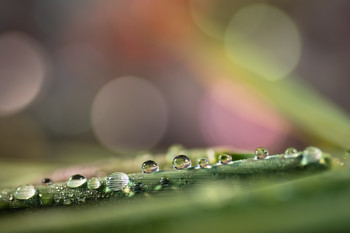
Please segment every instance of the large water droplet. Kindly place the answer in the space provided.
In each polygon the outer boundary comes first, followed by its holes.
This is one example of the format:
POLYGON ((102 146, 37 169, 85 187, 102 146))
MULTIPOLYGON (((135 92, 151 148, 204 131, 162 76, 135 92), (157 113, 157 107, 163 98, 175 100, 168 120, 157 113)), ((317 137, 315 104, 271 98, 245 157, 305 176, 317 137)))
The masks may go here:
POLYGON ((36 194, 36 190, 34 186, 32 185, 22 185, 18 187, 17 187, 14 193, 14 197, 17 199, 22 200, 27 200, 31 198, 36 194))
POLYGON ((211 167, 208 160, 204 158, 200 159, 198 161, 198 167, 203 168, 210 168, 211 167))
POLYGON ((159 170, 158 164, 155 161, 151 160, 147 160, 149 161, 145 161, 142 165, 142 172, 145 173, 150 173, 155 172, 159 170))
POLYGON ((191 166, 191 160, 185 155, 179 155, 174 158, 172 163, 174 168, 180 170, 188 168, 191 166))
POLYGON ((116 172, 111 174, 106 178, 106 184, 109 189, 113 191, 119 191, 123 189, 129 182, 129 178, 127 174, 120 172, 116 172))
POLYGON ((255 152, 255 159, 264 159, 268 157, 269 155, 269 153, 267 149, 263 147, 260 147, 256 149, 255 152))
POLYGON ((226 153, 221 153, 223 154, 220 154, 219 158, 219 162, 222 164, 228 164, 232 162, 232 156, 230 154, 226 153))
POLYGON ((303 157, 301 163, 302 165, 306 165, 312 163, 320 163, 324 162, 323 158, 322 157, 322 152, 319 148, 310 146, 312 147, 307 147, 303 152, 303 157))
POLYGON ((297 149, 296 149, 292 147, 288 148, 285 150, 285 157, 295 157, 299 154, 298 153, 297 149))
POLYGON ((101 187, 101 183, 97 177, 91 177, 88 181, 87 186, 90 190, 94 190, 99 188, 101 187))
POLYGON ((49 178, 44 178, 42 181, 42 185, 45 186, 52 185, 52 180, 49 178))
POLYGON ((81 186, 86 183, 87 179, 83 176, 79 174, 77 174, 72 176, 71 176, 67 182, 68 183, 66 183, 68 187, 72 188, 76 188, 81 186))

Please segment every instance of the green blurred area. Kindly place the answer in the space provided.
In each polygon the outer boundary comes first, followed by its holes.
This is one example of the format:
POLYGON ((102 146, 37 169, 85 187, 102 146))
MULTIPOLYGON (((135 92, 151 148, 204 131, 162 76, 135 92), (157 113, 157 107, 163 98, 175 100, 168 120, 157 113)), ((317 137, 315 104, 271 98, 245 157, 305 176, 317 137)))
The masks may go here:
MULTIPOLYGON (((22 184, 40 184, 43 177, 50 177, 55 182, 63 182, 76 173, 102 177, 114 171, 139 172, 142 162, 151 159, 155 159, 163 170, 172 169, 171 159, 179 153, 189 154, 195 158, 206 157, 213 162, 218 156, 217 146, 226 145, 235 159, 251 158, 254 147, 265 146, 274 154, 281 153, 291 145, 300 150, 312 144, 331 154, 337 163, 342 163, 350 148, 349 84, 348 7, 347 1, 216 1, 186 0, 171 2, 154 0, 149 3, 134 1, 121 2, 109 1, 97 3, 83 1, 51 3, 43 1, 29 1, 24 4, 8 1, 0 4, 0 188, 13 188, 22 184), (113 88, 108 84, 122 79, 131 81, 122 90, 113 88), (166 150, 172 143, 182 143, 188 148, 176 146, 166 150), (99 94, 110 87, 110 93, 103 98, 99 94), (192 149, 197 147, 209 147, 209 149, 192 149)), ((94 232, 98 231, 153 232, 348 232, 350 182, 349 163, 345 161, 343 166, 336 166, 322 173, 280 177, 257 177, 245 180, 238 179, 206 182, 190 190, 182 190, 118 201, 104 201, 90 205, 19 210, 0 213, 0 232, 94 232)))

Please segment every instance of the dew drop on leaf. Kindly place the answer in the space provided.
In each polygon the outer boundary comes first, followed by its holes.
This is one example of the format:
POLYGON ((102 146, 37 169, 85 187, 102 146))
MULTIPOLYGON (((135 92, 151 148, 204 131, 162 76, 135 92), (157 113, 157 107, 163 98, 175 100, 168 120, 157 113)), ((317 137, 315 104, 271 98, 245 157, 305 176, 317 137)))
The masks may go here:
POLYGON ((164 187, 168 186, 170 182, 170 178, 167 176, 162 176, 160 180, 160 185, 161 183, 162 187, 164 187))
POLYGON ((68 187, 72 188, 76 188, 80 187, 86 183, 87 179, 83 176, 79 174, 77 174, 72 176, 71 176, 67 182, 68 183, 66 183, 68 187))
POLYGON ((88 181, 87 186, 90 190, 94 190, 99 188, 101 187, 101 183, 97 177, 91 177, 88 181))
POLYGON ((151 160, 147 160, 149 161, 145 161, 142 165, 142 172, 145 173, 150 173, 155 172, 159 170, 159 166, 158 165, 155 161, 151 160))
POLYGON ((260 147, 256 149, 255 152, 255 159, 264 159, 268 157, 269 155, 269 153, 267 149, 263 147, 260 147))
POLYGON ((210 165, 208 160, 204 158, 200 159, 198 161, 198 167, 203 168, 210 168, 210 165))
POLYGON ((52 185, 52 180, 49 178, 44 178, 42 181, 42 185, 45 186, 52 185))
POLYGON ((191 160, 185 155, 179 155, 174 158, 172 163, 174 168, 178 170, 180 170, 188 168, 191 166, 191 160))
POLYGON ((34 186, 32 185, 22 185, 18 187, 17 187, 14 193, 14 197, 19 200, 27 200, 31 198, 36 194, 36 190, 34 186))
POLYGON ((223 154, 220 154, 219 158, 219 162, 222 164, 228 164, 232 162, 232 156, 230 154, 226 153, 221 153, 223 154))
POLYGON ((144 188, 141 182, 139 182, 133 185, 133 190, 135 193, 139 193, 143 191, 144 189, 144 188))
POLYGON ((129 182, 129 178, 127 174, 120 172, 115 172, 111 174, 106 178, 106 184, 108 188, 112 191, 119 191, 123 189, 129 182))
POLYGON ((297 149, 296 149, 292 147, 288 148, 285 150, 285 156, 288 157, 295 157, 299 154, 298 153, 297 149))
POLYGON ((307 147, 303 152, 303 158, 301 162, 301 164, 305 166, 306 165, 312 163, 320 163, 324 162, 323 158, 322 157, 322 152, 319 148, 311 146, 312 147, 307 147))

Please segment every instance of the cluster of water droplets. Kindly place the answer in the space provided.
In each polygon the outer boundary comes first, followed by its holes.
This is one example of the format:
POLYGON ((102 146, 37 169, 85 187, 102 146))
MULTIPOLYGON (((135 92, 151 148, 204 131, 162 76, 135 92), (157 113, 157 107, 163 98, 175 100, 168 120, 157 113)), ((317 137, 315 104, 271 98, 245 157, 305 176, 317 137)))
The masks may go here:
MULTIPOLYGON (((72 175, 65 184, 63 183, 54 184, 50 178, 44 178, 42 181, 42 186, 49 186, 45 189, 37 188, 32 185, 22 185, 17 187, 13 193, 2 191, 0 198, 6 196, 9 201, 19 200, 24 202, 32 200, 37 201, 44 205, 53 200, 54 203, 68 205, 85 202, 86 197, 92 197, 96 199, 109 197, 115 193, 122 193, 125 195, 132 196, 136 193, 143 192, 147 187, 140 181, 136 181, 134 177, 131 181, 128 175, 122 172, 115 172, 104 178, 92 177, 88 179, 84 176, 79 174, 72 175)), ((308 147, 304 150, 299 152, 297 149, 291 147, 286 149, 284 154, 270 156, 268 151, 265 147, 260 147, 255 150, 254 157, 255 160, 262 160, 272 158, 301 158, 300 163, 303 166, 316 163, 324 163, 325 159, 321 150, 315 147, 308 147)), ((181 170, 193 168, 196 169, 210 169, 216 166, 228 165, 234 163, 231 154, 227 153, 221 153, 218 157, 218 163, 212 165, 207 158, 202 158, 198 159, 197 166, 193 167, 191 160, 188 156, 181 154, 174 157, 172 163, 173 168, 177 170, 181 170)), ((141 165, 142 173, 147 174, 159 172, 159 166, 154 160, 147 160, 141 165)), ((159 190, 170 185, 170 177, 166 176, 162 176, 154 190, 159 190)))

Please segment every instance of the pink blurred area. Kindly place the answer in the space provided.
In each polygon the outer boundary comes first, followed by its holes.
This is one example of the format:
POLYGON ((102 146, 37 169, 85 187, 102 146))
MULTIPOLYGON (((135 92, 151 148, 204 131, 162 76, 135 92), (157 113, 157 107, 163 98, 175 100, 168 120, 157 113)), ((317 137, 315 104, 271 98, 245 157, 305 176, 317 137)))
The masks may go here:
MULTIPOLYGON (((279 152, 287 145, 286 141, 293 142, 295 147, 302 147, 306 142, 296 131, 288 120, 259 92, 238 80, 243 79, 220 72, 212 72, 211 68, 194 59, 199 56, 212 56, 208 51, 212 43, 222 43, 216 38, 212 38, 197 25, 193 18, 193 12, 196 7, 204 14, 207 23, 217 28, 226 27, 230 19, 243 6, 265 1, 238 1, 234 4, 230 1, 191 1, 187 0, 171 1, 154 0, 138 1, 28 1, 21 3, 14 1, 2 1, 0 5, 0 157, 19 158, 37 158, 44 159, 60 155, 53 151, 62 144, 88 144, 114 153, 135 152, 139 150, 163 150, 173 143, 180 143, 188 147, 201 147, 226 145, 250 151, 259 146, 270 148, 274 152, 279 152), (117 81, 126 77, 134 77, 131 82, 123 83, 117 81)), ((325 28, 311 27, 310 20, 316 24, 322 15, 305 12, 302 1, 290 2, 268 1, 273 5, 287 13, 296 23, 305 44, 299 64, 294 71, 303 74, 325 94, 336 101, 346 109, 350 109, 349 102, 345 100, 348 95, 339 96, 334 92, 350 84, 347 77, 349 48, 347 40, 336 45, 341 55, 330 53, 335 45, 325 39, 318 39, 315 44, 309 44, 319 35, 328 38, 327 32, 347 17, 348 11, 332 16, 325 28), (330 83, 343 83, 335 89, 329 86, 330 81, 321 73, 313 56, 328 55, 323 60, 337 66, 337 80, 330 83), (333 57, 338 59, 335 65, 333 57)), ((308 5, 336 12, 336 8, 348 4, 336 0, 332 7, 311 0, 308 5)), ((338 38, 349 35, 349 28, 340 28, 332 34, 338 38)), ((217 66, 213 57, 213 67, 217 66)))

